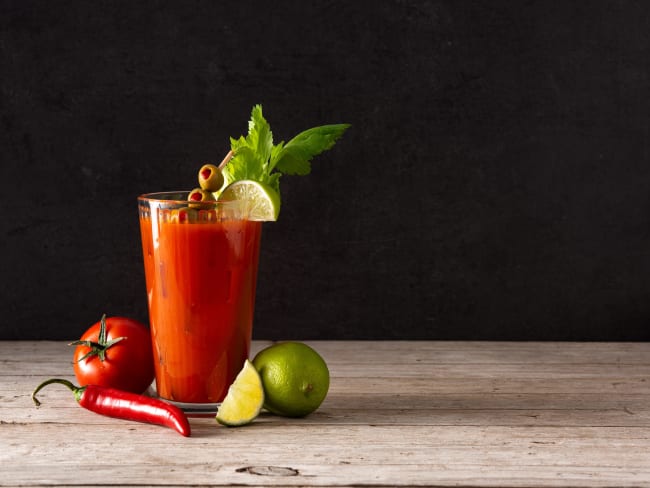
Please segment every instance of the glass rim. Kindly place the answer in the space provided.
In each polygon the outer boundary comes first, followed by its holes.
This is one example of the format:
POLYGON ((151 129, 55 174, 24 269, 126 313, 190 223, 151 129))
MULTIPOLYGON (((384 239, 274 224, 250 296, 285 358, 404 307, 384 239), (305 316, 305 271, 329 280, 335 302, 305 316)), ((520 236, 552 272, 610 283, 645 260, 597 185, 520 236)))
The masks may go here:
MULTIPOLYGON (((189 203, 187 197, 191 191, 189 190, 179 190, 177 191, 168 191, 154 192, 142 194, 137 197, 138 202, 152 202, 170 205, 178 204, 181 205, 186 205, 189 203)), ((217 205, 223 206, 224 205, 233 204, 238 202, 241 200, 209 200, 211 201, 196 202, 194 203, 207 207, 217 205)))

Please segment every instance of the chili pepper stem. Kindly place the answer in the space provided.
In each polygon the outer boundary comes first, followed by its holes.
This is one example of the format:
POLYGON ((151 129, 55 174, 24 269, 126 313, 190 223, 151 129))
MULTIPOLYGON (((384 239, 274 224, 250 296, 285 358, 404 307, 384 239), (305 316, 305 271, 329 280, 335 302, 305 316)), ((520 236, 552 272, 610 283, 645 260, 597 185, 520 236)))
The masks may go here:
POLYGON ((71 382, 67 380, 59 378, 53 378, 45 381, 40 384, 33 392, 31 396, 33 401, 36 406, 40 406, 41 404, 36 395, 41 389, 50 384, 55 383, 62 384, 70 389, 73 393, 78 402, 86 387, 78 387, 71 382))

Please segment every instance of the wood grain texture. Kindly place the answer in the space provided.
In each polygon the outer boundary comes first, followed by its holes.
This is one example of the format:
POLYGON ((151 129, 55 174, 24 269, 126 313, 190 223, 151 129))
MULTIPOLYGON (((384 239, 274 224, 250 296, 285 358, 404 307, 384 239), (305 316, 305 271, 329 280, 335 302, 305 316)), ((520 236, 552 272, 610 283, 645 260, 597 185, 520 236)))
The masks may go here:
MULTIPOLYGON (((241 428, 222 428, 211 418, 192 418, 193 437, 184 438, 165 428, 101 417, 79 408, 66 388, 49 387, 39 395, 43 405, 38 409, 31 404, 30 392, 43 378, 58 375, 71 379, 70 349, 62 342, 0 342, 0 486, 67 486, 71 485, 144 486, 181 485, 204 486, 412 486, 577 487, 650 486, 650 343, 516 343, 385 341, 356 342, 316 341, 310 343, 327 359, 332 377, 330 393, 318 412, 302 419, 287 419, 264 413, 251 425, 241 428)), ((255 342, 253 353, 269 343, 255 342)))

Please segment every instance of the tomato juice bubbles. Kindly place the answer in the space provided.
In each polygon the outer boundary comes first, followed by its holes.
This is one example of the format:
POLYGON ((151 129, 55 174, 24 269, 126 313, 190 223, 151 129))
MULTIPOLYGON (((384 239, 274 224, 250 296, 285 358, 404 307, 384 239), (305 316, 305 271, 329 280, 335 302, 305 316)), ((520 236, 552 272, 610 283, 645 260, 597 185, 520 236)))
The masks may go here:
POLYGON ((240 201, 188 203, 188 192, 145 194, 138 199, 147 295, 152 339, 157 393, 162 398, 176 403, 187 411, 214 412, 249 355, 253 318, 262 222, 249 220, 242 215, 240 201))

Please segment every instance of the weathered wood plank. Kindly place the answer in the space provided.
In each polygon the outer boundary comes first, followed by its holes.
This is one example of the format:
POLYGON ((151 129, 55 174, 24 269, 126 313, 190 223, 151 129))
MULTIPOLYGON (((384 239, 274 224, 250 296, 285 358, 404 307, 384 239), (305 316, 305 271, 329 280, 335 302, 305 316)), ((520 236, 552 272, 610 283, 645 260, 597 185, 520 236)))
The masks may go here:
MULTIPOLYGON (((596 427, 650 427, 650 409, 632 411, 628 409, 612 409, 608 410, 590 409, 577 410, 509 409, 482 410, 478 409, 380 409, 376 410, 335 408, 326 405, 307 419, 291 420, 291 424, 310 425, 329 425, 334 424, 344 426, 357 425, 388 426, 493 426, 596 427)), ((0 424, 22 424, 61 423, 82 426, 95 425, 99 426, 116 425, 114 420, 98 418, 89 419, 85 416, 79 417, 78 407, 71 406, 64 408, 50 408, 43 414, 27 410, 14 414, 11 420, 3 420, 8 417, 6 408, 0 409, 0 424)), ((256 422, 272 423, 276 425, 287 425, 287 421, 275 416, 267 416, 263 413, 256 422)))
POLYGON ((383 364, 388 358, 391 363, 412 364, 422 362, 434 362, 438 364, 550 364, 554 363, 571 364, 619 364, 623 363, 650 364, 650 343, 617 343, 613 347, 611 343, 561 342, 508 342, 436 341, 355 341, 342 349, 339 341, 317 341, 318 351, 325 356, 339 359, 341 363, 356 362, 383 364))
MULTIPOLYGON (((437 363, 432 361, 416 363, 395 363, 383 362, 375 367, 374 372, 375 376, 386 378, 394 378, 423 377, 439 379, 458 377, 492 378, 497 377, 524 378, 531 379, 551 377, 561 379, 599 378, 604 376, 613 378, 632 377, 648 378, 650 374, 650 362, 643 364, 638 363, 609 365, 595 364, 533 363, 522 369, 522 363, 483 364, 469 363, 437 363)), ((337 364, 335 357, 328 360, 332 362, 331 374, 341 377, 364 377, 366 363, 361 361, 337 364)), ((73 367, 71 362, 61 363, 47 362, 32 362, 29 371, 29 375, 51 375, 54 370, 68 375, 73 367)), ((20 376, 26 374, 24 362, 15 361, 0 361, 2 369, 0 376, 20 376)))
MULTIPOLYGON (((433 362, 437 364, 550 364, 554 363, 571 364, 650 364, 650 343, 564 342, 485 342, 461 341, 303 341, 316 347, 322 355, 341 364, 347 363, 382 364, 388 359, 391 364, 411 364, 421 362, 433 362)), ((0 364, 5 360, 24 361, 27 357, 33 362, 57 362, 67 364, 72 358, 72 349, 65 342, 53 341, 0 341, 0 364)), ((273 342, 270 341, 253 341, 251 350, 252 354, 273 342)))
MULTIPOLYGON (((446 486, 646 486, 650 487, 650 344, 618 344, 375 342, 312 342, 327 360, 333 374, 330 393, 319 411, 305 419, 286 419, 265 413, 248 427, 233 429, 218 426, 212 418, 192 418, 193 436, 185 439, 169 429, 101 417, 79 408, 68 390, 52 386, 40 394, 43 406, 35 408, 29 394, 39 381, 56 374, 71 379, 70 350, 63 342, 0 343, 0 486, 130 485, 135 486, 178 485, 211 486, 243 485, 260 486, 388 486, 411 485, 446 486), (82 480, 76 474, 78 466, 84 467, 82 480)), ((254 344, 253 353, 269 342, 254 344)))
POLYGON ((307 435, 304 426, 257 423, 242 429, 219 428, 208 421, 195 423, 194 437, 187 439, 150 426, 122 430, 116 421, 108 436, 93 436, 89 442, 65 435, 66 425, 45 425, 27 431, 17 426, 8 426, 6 437, 9 448, 0 455, 4 475, 17 483, 63 483, 70 480, 69 470, 84 465, 84 482, 95 485, 102 482, 101 474, 109 475, 113 484, 181 484, 190 481, 197 484, 255 483, 326 484, 339 485, 368 483, 373 480, 388 484, 451 483, 466 483, 477 479, 509 482, 513 479, 543 481, 560 481, 574 485, 597 486, 628 479, 635 482, 650 479, 646 450, 650 437, 650 429, 592 428, 529 428, 525 430, 505 427, 425 427, 311 426, 307 435), (290 468, 298 473, 262 480, 252 477, 244 470, 248 466, 274 466, 290 468), (97 454, 118 453, 120 459, 110 472, 110 463, 98 461, 97 454), (26 458, 30 460, 30 470, 20 467, 26 458))

